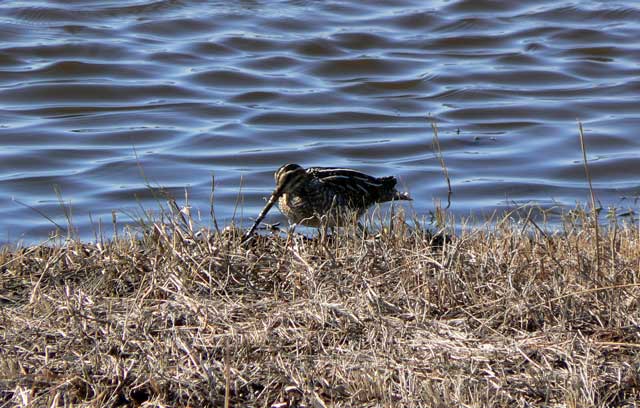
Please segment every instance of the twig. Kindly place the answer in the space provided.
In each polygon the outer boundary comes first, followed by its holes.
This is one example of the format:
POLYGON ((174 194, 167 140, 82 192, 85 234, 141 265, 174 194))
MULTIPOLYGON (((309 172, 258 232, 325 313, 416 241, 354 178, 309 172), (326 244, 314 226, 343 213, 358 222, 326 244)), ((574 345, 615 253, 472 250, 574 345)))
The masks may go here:
POLYGON ((50 217, 40 210, 17 199, 13 197, 12 196, 12 201, 16 202, 16 203, 25 207, 37 213, 43 217, 51 223, 57 228, 64 231, 68 234, 68 231, 63 227, 56 222, 50 217))
POLYGON ((230 382, 230 359, 229 344, 228 339, 225 341, 224 360, 224 365, 225 387, 225 393, 224 408, 230 408, 230 395, 231 391, 230 382))
POLYGON ((74 236, 74 231, 72 218, 71 207, 66 205, 62 196, 62 192, 59 185, 55 184, 53 187, 55 193, 60 206, 67 221, 68 228, 67 229, 67 239, 72 239, 74 236))
POLYGON ((549 303, 564 299, 565 298, 576 296, 584 294, 597 292, 606 290, 617 289, 621 289, 633 287, 640 287, 640 283, 634 283, 628 284, 615 285, 593 288, 582 290, 577 291, 569 293, 546 300, 534 306, 534 307, 538 307, 543 306, 549 303))

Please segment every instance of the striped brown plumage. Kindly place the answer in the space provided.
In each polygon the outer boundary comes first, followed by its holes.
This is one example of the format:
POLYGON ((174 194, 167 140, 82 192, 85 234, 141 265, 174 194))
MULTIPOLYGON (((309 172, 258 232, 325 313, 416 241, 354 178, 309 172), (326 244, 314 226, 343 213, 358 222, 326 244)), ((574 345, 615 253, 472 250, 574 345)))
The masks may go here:
POLYGON ((408 194, 396 190, 397 179, 392 176, 377 178, 352 169, 342 168, 312 167, 305 169, 296 164, 288 164, 279 168, 274 175, 276 183, 276 187, 264 208, 259 215, 253 226, 245 235, 244 240, 248 239, 273 205, 277 202, 282 213, 286 216, 290 223, 316 227, 323 225, 329 227, 343 226, 345 222, 356 221, 372 204, 396 200, 411 200, 408 194))

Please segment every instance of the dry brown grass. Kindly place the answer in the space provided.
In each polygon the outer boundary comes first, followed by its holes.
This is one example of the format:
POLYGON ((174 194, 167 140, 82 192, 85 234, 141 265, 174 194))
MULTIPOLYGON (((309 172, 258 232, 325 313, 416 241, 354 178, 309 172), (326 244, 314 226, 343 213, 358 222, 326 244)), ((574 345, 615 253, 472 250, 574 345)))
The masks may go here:
POLYGON ((375 236, 363 237, 349 230, 333 238, 305 239, 299 236, 261 236, 247 246, 239 245, 242 230, 196 231, 181 217, 167 223, 148 225, 141 237, 125 236, 100 244, 69 243, 56 246, 37 246, 0 252, 0 406, 117 406, 396 407, 508 406, 585 407, 637 406, 640 395, 640 232, 635 225, 614 224, 601 228, 598 242, 585 214, 581 212, 556 233, 544 233, 531 223, 500 222, 456 234, 435 246, 428 232, 398 223, 375 236), (602 265, 596 274, 596 253, 602 265))

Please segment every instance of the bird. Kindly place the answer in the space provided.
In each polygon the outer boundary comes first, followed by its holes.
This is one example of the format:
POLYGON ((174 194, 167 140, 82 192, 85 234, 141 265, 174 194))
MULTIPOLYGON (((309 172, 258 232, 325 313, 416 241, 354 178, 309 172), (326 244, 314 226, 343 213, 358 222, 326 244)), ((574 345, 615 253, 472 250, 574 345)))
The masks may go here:
POLYGON ((282 165, 274 174, 276 186, 251 228, 243 237, 242 242, 248 241, 257 227, 277 201, 280 210, 287 218, 290 224, 317 227, 325 226, 331 228, 343 225, 350 220, 358 220, 372 204, 398 200, 412 200, 408 193, 396 190, 397 179, 392 176, 378 178, 349 168, 315 167, 304 168, 296 163, 282 165))

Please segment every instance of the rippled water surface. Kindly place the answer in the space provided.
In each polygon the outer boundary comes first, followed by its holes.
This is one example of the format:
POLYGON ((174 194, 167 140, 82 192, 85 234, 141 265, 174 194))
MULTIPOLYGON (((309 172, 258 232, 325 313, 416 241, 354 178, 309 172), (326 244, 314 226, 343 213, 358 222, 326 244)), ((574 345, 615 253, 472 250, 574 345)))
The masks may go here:
MULTIPOLYGON (((0 2, 0 241, 44 240, 56 222, 66 225, 60 199, 69 206, 73 222, 82 238, 91 238, 100 220, 110 225, 113 209, 122 223, 142 208, 158 208, 146 184, 164 186, 180 199, 187 188, 193 210, 208 218, 211 175, 215 175, 215 210, 220 223, 230 222, 237 202, 236 218, 255 216, 273 187, 273 171, 286 162, 325 166, 348 166, 377 175, 395 175, 415 199, 412 206, 419 215, 427 215, 438 199, 446 202, 447 186, 433 148, 428 114, 438 123, 442 150, 452 182, 452 210, 458 215, 483 214, 532 202, 548 207, 587 201, 588 193, 575 119, 583 120, 594 187, 601 204, 635 208, 640 189, 640 6, 637 1, 383 1, 208 1, 56 0, 0 2)), ((283 220, 276 209, 267 220, 283 220)))

